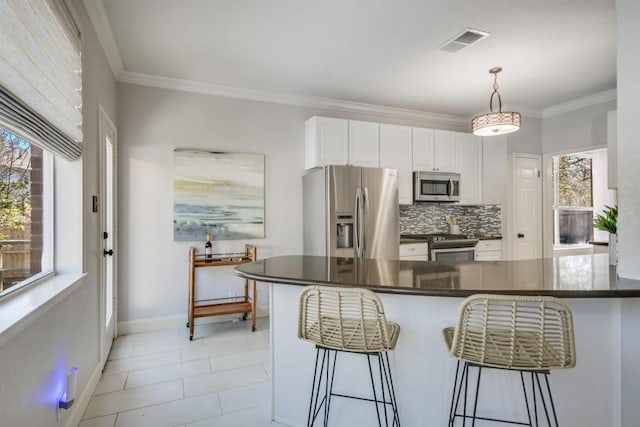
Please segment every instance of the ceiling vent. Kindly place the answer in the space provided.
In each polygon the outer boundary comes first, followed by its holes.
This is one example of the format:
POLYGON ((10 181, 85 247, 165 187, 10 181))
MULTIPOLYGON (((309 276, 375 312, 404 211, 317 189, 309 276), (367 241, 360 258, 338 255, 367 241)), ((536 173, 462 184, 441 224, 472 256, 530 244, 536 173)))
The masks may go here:
POLYGON ((455 53, 468 46, 475 43, 484 38, 488 37, 490 33, 474 29, 468 28, 463 31, 452 38, 439 47, 439 50, 444 52, 455 53))

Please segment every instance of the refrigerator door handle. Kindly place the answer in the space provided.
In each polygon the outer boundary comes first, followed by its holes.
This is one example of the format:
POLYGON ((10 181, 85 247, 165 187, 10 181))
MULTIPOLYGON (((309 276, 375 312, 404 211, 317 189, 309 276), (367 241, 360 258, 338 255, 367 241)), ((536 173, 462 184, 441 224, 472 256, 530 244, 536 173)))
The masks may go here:
POLYGON ((361 191, 360 187, 357 187, 355 195, 354 218, 354 232, 355 234, 354 239, 354 243, 355 247, 356 257, 361 257, 360 232, 360 203, 361 191))
POLYGON ((361 229, 362 243, 361 245, 362 249, 363 257, 367 257, 367 250, 366 231, 367 227, 371 227, 371 225, 367 223, 369 215, 369 205, 368 188, 364 186, 362 197, 363 197, 362 208, 363 212, 362 219, 362 231, 361 229))

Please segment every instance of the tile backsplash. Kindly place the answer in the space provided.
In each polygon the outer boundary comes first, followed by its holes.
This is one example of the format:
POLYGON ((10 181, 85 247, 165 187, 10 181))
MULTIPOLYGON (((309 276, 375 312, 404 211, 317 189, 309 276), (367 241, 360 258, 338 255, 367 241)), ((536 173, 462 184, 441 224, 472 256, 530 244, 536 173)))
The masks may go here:
POLYGON ((501 236, 502 210, 500 205, 463 205, 439 203, 416 203, 412 205, 400 205, 400 234, 415 234, 448 233, 447 215, 457 218, 461 234, 472 236, 501 236))

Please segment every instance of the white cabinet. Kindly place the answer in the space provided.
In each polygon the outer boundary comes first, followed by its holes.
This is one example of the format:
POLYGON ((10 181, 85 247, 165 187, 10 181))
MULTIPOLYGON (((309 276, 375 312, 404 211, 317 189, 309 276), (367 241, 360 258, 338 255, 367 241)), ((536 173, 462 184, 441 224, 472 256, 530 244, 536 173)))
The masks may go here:
POLYGON ((399 252, 400 260, 407 260, 428 261, 428 243, 424 242, 425 243, 410 243, 400 244, 399 252))
POLYGON ((618 186, 617 181, 617 110, 608 112, 607 117, 607 140, 608 178, 607 183, 609 189, 617 189, 618 186))
POLYGON ((349 130, 348 147, 349 145, 349 163, 355 166, 368 167, 380 167, 379 137, 379 123, 349 120, 348 126, 349 130))
POLYGON ((398 170, 399 200, 399 204, 413 204, 412 157, 412 128, 405 126, 380 124, 380 167, 387 168, 393 168, 398 170))
POLYGON ((509 176, 507 150, 507 137, 504 135, 487 137, 483 138, 482 151, 483 149, 482 160, 483 164, 482 171, 483 175, 482 184, 482 188, 483 204, 506 205, 507 193, 510 181, 509 176))
POLYGON ((305 124, 305 168, 309 169, 314 167, 330 165, 346 165, 348 161, 349 150, 348 149, 348 141, 349 129, 347 120, 326 117, 314 116, 307 120, 305 124))
POLYGON ((436 130, 424 128, 413 128, 413 171, 429 171, 452 172, 456 170, 455 164, 456 158, 455 133, 450 131, 436 130))
POLYGON ((413 154, 412 158, 413 171, 431 171, 435 169, 434 150, 435 150, 434 129, 418 128, 412 128, 413 137, 412 150, 413 154))
POLYGON ((330 165, 350 165, 369 167, 379 167, 379 124, 374 122, 353 121, 341 119, 317 116, 313 116, 305 122, 305 169, 330 165))
POLYGON ((476 261, 498 261, 502 259, 502 247, 501 240, 480 240, 476 247, 476 261))
POLYGON ((482 145, 482 137, 467 133, 455 133, 456 171, 461 174, 460 183, 460 204, 478 204, 482 203, 482 160, 483 156, 482 145))
POLYGON ((446 172, 452 172, 456 171, 456 157, 455 132, 440 130, 434 130, 435 146, 434 156, 435 160, 435 166, 437 171, 446 172))

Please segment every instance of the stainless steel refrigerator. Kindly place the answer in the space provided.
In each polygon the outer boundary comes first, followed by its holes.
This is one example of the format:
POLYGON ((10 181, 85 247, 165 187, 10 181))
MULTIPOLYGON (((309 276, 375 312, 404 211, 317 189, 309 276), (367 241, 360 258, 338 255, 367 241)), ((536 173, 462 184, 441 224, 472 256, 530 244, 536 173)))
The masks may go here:
POLYGON ((355 166, 327 166, 310 170, 303 178, 304 251, 305 255, 316 255, 359 258, 399 259, 399 221, 398 178, 396 169, 353 167, 355 166))

